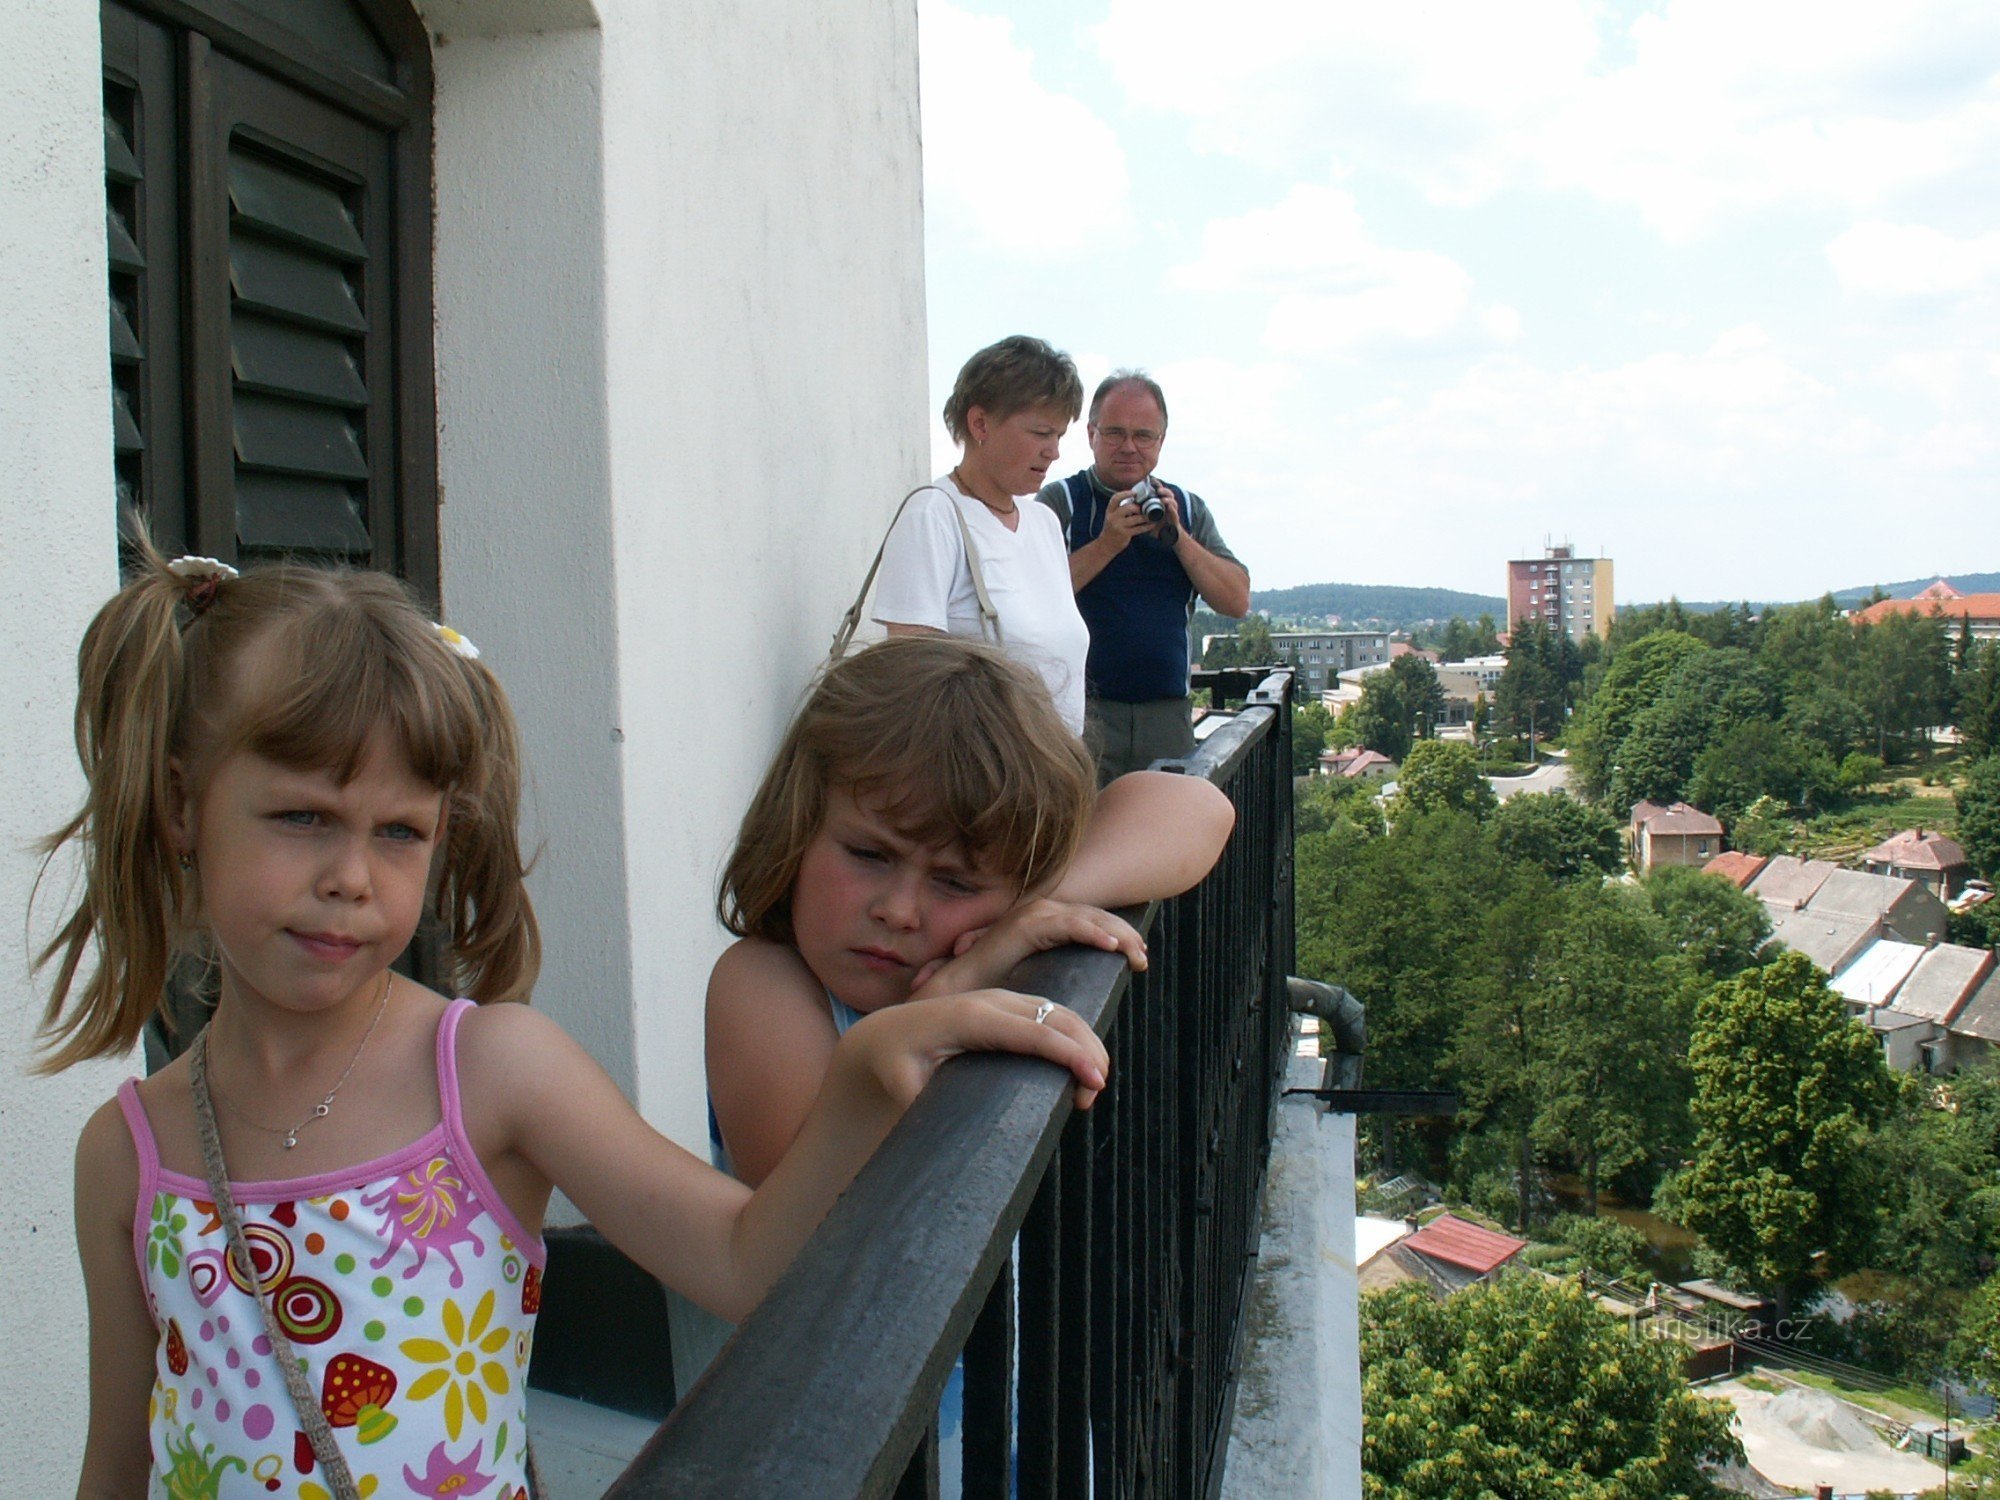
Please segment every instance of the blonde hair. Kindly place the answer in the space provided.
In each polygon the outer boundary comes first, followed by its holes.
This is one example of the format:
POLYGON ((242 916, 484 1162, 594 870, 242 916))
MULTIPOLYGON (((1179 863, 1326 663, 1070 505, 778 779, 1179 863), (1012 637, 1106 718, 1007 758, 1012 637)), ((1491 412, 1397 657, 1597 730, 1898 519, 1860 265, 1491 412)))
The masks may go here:
POLYGON ((160 1003, 171 964, 201 937, 193 887, 169 842, 173 810, 196 801, 209 775, 230 754, 245 750, 293 769, 327 771, 344 784, 359 772, 378 730, 389 733, 417 777, 446 794, 445 835, 431 905, 449 936, 457 990, 484 1002, 525 998, 540 967, 540 941, 518 842, 520 759, 517 730, 503 691, 489 669, 449 648, 401 582, 384 574, 280 564, 258 567, 225 582, 177 576, 144 538, 135 538, 136 575, 97 613, 79 650, 75 738, 88 789, 80 812, 44 842, 45 862, 74 842, 83 867, 83 896, 35 963, 58 965, 43 1021, 45 1073, 131 1047, 160 1003), (94 944, 97 966, 79 983, 81 961, 94 944))
POLYGON ((907 838, 932 845, 957 845, 1026 891, 1058 879, 1076 852, 1096 794, 1093 764, 1081 741, 1062 723, 1041 680, 993 648, 959 639, 919 635, 885 640, 827 668, 808 693, 747 811, 720 885, 717 914, 729 932, 791 942, 791 895, 803 854, 822 826, 829 788, 845 787, 862 797, 882 799, 885 814, 907 838))

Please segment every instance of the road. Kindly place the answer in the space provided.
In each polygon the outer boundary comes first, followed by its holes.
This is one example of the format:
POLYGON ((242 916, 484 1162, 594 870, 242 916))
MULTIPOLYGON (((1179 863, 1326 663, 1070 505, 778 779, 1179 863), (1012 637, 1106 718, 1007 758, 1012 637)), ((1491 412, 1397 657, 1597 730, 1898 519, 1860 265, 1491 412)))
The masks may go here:
POLYGON ((1544 762, 1528 775, 1516 777, 1496 777, 1488 778, 1499 800, 1504 801, 1523 792, 1546 793, 1566 790, 1570 772, 1567 765, 1560 761, 1550 760, 1544 762))

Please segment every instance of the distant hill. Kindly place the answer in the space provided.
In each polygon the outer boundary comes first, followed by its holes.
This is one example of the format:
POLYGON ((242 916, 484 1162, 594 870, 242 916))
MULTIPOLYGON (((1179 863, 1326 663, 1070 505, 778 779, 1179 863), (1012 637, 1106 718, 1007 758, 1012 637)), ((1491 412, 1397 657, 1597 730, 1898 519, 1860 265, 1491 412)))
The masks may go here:
POLYGON ((1458 617, 1474 623, 1482 613, 1492 615, 1497 625, 1504 623, 1505 599, 1437 588, 1328 583, 1252 592, 1252 608, 1280 618, 1338 618, 1344 623, 1394 629, 1458 617))
MULTIPOLYGON (((1850 607, 1868 599, 1877 586, 1889 597, 1901 599, 1913 598, 1943 575, 1959 591, 1966 594, 2000 592, 2000 572, 1934 574, 1911 580, 1834 590, 1831 597, 1843 607, 1850 607)), ((1745 602, 1741 600, 1715 601, 1699 601, 1681 600, 1682 607, 1692 613, 1710 613, 1729 605, 1745 602)), ((1751 605, 1760 608, 1772 603, 1801 602, 1792 601, 1750 600, 1751 605)), ((1636 603, 1619 605, 1620 611, 1650 606, 1636 603)))

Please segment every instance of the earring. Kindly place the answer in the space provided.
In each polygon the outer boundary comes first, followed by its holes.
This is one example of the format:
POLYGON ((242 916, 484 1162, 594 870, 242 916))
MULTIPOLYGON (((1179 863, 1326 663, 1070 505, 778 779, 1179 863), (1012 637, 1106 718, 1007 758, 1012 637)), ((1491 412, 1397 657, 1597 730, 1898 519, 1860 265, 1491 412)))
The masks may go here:
POLYGON ((184 851, 178 857, 179 868, 185 873, 191 873, 195 867, 195 858, 192 852, 184 851))

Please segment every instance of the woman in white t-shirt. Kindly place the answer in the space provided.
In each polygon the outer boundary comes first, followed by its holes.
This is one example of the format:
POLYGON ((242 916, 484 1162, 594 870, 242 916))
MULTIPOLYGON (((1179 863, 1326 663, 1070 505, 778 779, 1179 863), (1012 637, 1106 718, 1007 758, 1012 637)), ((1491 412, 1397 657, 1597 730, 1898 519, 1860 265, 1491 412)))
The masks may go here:
POLYGON ((960 463, 910 499, 885 543, 872 616, 892 635, 927 632, 979 638, 986 633, 965 541, 968 537, 997 620, 998 644, 1042 676, 1064 721, 1079 735, 1083 730, 1088 631, 1075 605, 1065 535, 1053 510, 1032 501, 1057 457, 1060 438, 1082 410, 1082 384, 1070 358, 1040 339, 1012 335, 968 359, 942 412, 947 426, 962 448, 960 463))

